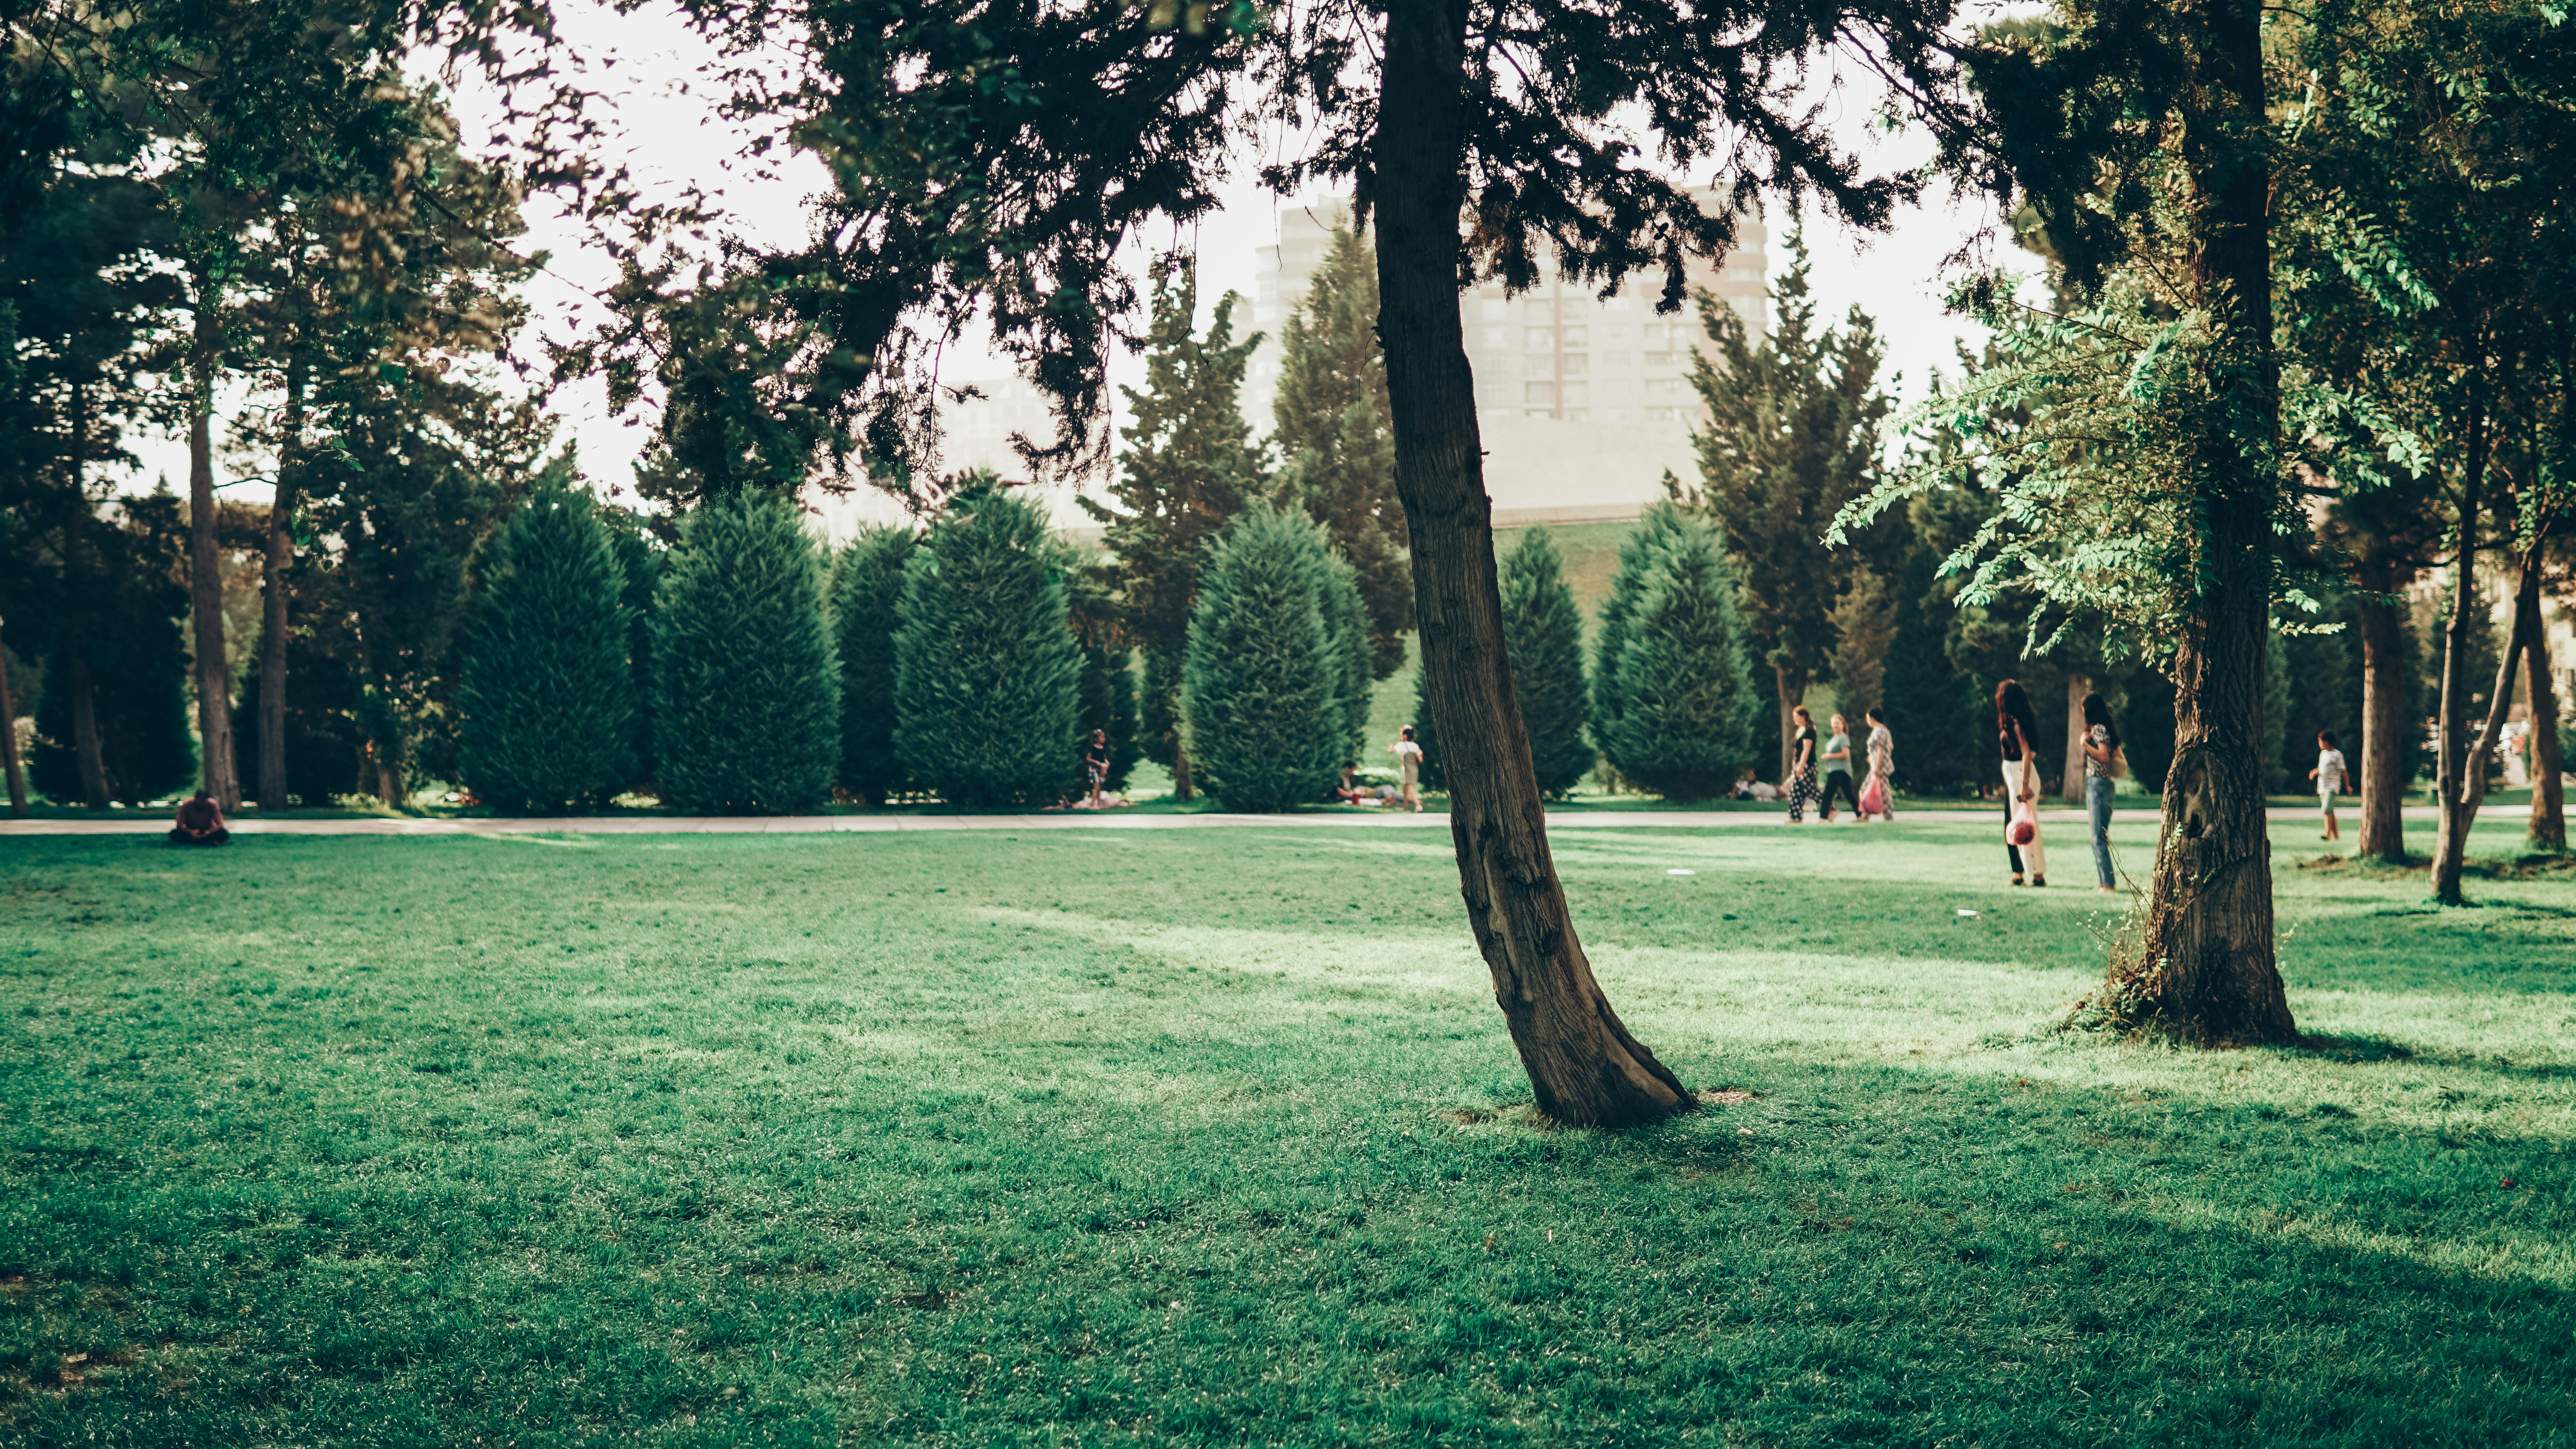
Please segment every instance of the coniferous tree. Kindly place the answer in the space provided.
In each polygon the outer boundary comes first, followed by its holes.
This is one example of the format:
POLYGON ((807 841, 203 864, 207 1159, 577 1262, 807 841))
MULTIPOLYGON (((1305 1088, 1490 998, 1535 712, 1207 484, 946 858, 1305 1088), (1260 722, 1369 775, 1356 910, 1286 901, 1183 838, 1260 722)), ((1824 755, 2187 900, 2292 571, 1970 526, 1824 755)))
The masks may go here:
POLYGON ((686 810, 779 813, 810 809, 825 799, 840 757, 839 667, 829 626, 824 562, 791 503, 773 494, 747 493, 701 505, 685 518, 657 589, 654 629, 655 736, 664 798, 686 810))
POLYGON ((1291 313, 1283 328, 1279 386, 1274 402, 1274 445, 1283 463, 1278 493, 1327 528, 1336 551, 1352 563, 1369 620, 1374 678, 1389 677, 1405 660, 1404 632, 1411 627, 1413 602, 1404 517, 1394 491, 1394 455, 1383 353, 1377 337, 1378 295, 1375 255, 1367 243, 1347 227, 1337 226, 1303 305, 1291 313))
POLYGON ((1527 732, 1540 789, 1554 796, 1569 792, 1591 768, 1596 756, 1585 735, 1588 713, 1580 611, 1562 573, 1562 561, 1546 529, 1532 527, 1502 563, 1500 581, 1503 621, 1516 693, 1527 732))
POLYGON ((1698 523, 1679 531, 1658 554, 1630 613, 1611 684, 1620 706, 1609 732, 1622 773, 1648 789, 1679 800, 1719 797, 1730 791, 1742 766, 1755 756, 1755 725, 1761 714, 1737 605, 1737 585, 1715 529, 1698 523))
POLYGON ((1189 635, 1184 688, 1191 735, 1207 790, 1230 810, 1278 811, 1325 798, 1348 751, 1347 654, 1338 649, 1324 607, 1331 569, 1320 531, 1304 517, 1256 503, 1237 516, 1209 551, 1189 635))
POLYGON ((1695 353, 1692 382, 1711 414, 1708 428, 1693 435, 1701 469, 1698 485, 1677 490, 1686 504, 1722 522, 1735 573, 1744 583, 1744 612, 1758 658, 1772 676, 1783 773, 1793 752, 1793 709, 1830 661, 1836 638, 1833 613, 1847 569, 1818 542, 1845 504, 1868 494, 1875 481, 1880 449, 1879 424, 1891 405, 1875 384, 1884 349, 1870 317, 1855 306, 1841 327, 1817 329, 1803 231, 1790 233, 1789 265, 1771 293, 1777 325, 1756 345, 1738 313, 1711 297, 1701 298, 1702 317, 1717 356, 1695 353))
POLYGON ((1620 683, 1619 667, 1644 597, 1661 567, 1663 557, 1693 526, 1689 517, 1671 503, 1650 504, 1642 513, 1637 527, 1622 544, 1608 595, 1601 606, 1592 677, 1591 735, 1602 756, 1623 775, 1632 775, 1619 750, 1617 727, 1625 702, 1620 683))
POLYGON ((623 600, 625 581, 614 544, 592 501, 558 476, 547 481, 499 530, 474 617, 465 630, 459 703, 460 781, 482 801, 504 812, 550 814, 607 800, 633 781, 634 700, 628 654, 630 622, 623 600))
POLYGON ((628 786, 651 789, 658 775, 658 761, 652 746, 652 622, 656 590, 668 550, 643 516, 621 505, 603 504, 600 513, 608 527, 624 581, 622 600, 628 616, 628 653, 631 696, 637 703, 630 740, 634 774, 628 786))
POLYGON ((1202 558, 1202 545, 1263 488, 1262 455, 1237 401, 1244 373, 1261 334, 1233 338, 1234 293, 1220 299, 1204 338, 1193 332, 1198 287, 1193 262, 1177 255, 1160 258, 1154 266, 1144 389, 1121 388, 1133 413, 1117 478, 1108 489, 1115 508, 1080 498, 1081 505, 1102 525, 1129 632, 1148 656, 1145 753, 1173 771, 1176 795, 1189 798, 1191 770, 1173 698, 1179 689, 1202 558))
POLYGON ((895 638, 907 567, 918 542, 913 530, 902 527, 871 527, 862 530, 839 554, 833 580, 833 615, 841 674, 841 748, 838 778, 841 789, 871 804, 881 804, 904 784, 894 741, 897 718, 895 638))
POLYGON ((1081 646, 1082 665, 1079 714, 1076 733, 1081 748, 1086 748, 1091 731, 1098 729, 1105 735, 1108 766, 1103 788, 1112 794, 1124 790, 1143 752, 1137 724, 1137 697, 1133 650, 1085 642, 1081 646))
POLYGON ((1339 763, 1359 763, 1366 747, 1366 730, 1373 700, 1374 658, 1371 623, 1357 570, 1346 558, 1328 555, 1318 582, 1318 604, 1327 630, 1334 670, 1339 733, 1344 753, 1339 763))
POLYGON ((1894 781, 1901 790, 1942 793, 1975 791, 1993 751, 1976 683, 1953 665, 1947 647, 1946 597, 1936 590, 1936 560, 1929 548, 1918 548, 1908 557, 1894 591, 1890 642, 1881 676, 1881 698, 1894 742, 1894 781))
POLYGON ((37 738, 27 766, 34 789, 57 801, 140 803, 183 789, 198 763, 189 729, 186 652, 181 623, 189 603, 178 581, 185 531, 173 498, 164 493, 96 509, 83 499, 82 554, 66 581, 75 616, 60 630, 34 710, 37 738))
POLYGON ((1082 664, 1079 644, 1067 621, 1066 561, 1050 540, 1040 511, 982 475, 960 489, 946 514, 928 531, 907 565, 896 636, 896 754, 914 784, 936 791, 948 803, 972 806, 1052 804, 1064 797, 1078 767, 1082 664))

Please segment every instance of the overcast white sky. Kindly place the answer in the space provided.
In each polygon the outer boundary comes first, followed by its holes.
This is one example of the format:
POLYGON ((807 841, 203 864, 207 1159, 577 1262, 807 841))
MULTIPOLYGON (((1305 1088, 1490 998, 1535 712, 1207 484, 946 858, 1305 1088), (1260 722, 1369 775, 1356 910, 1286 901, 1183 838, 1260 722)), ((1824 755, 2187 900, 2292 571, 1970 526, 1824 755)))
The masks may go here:
MULTIPOLYGON (((614 126, 604 159, 630 166, 648 193, 695 183, 720 197, 736 233, 757 241, 793 244, 805 236, 807 200, 827 184, 821 166, 799 155, 760 169, 740 160, 744 136, 715 114, 718 96, 697 74, 710 49, 669 10, 648 9, 619 17, 594 0, 573 0, 557 10, 589 81, 611 99, 603 108, 614 126)), ((1991 217, 1984 208, 1936 203, 1904 214, 1890 234, 1862 237, 1810 210, 1808 237, 1816 258, 1815 284, 1825 316, 1836 317, 1855 302, 1877 318, 1905 399, 1919 397, 1931 368, 1951 365, 1954 338, 1975 333, 1973 323, 1944 314, 1939 263, 1991 217)), ((1225 210, 1178 238, 1168 230, 1136 239, 1136 254, 1194 242, 1201 257, 1203 297, 1231 288, 1250 291, 1253 249, 1274 239, 1278 201, 1245 175, 1228 188, 1225 210)), ((578 332, 595 309, 590 294, 614 279, 604 261, 583 247, 580 226, 539 201, 530 208, 527 247, 551 251, 555 259, 530 286, 535 332, 556 337, 578 332)), ((611 417, 600 385, 588 381, 560 389, 553 400, 565 437, 578 439, 583 469, 596 487, 623 487, 650 428, 646 410, 611 417)), ((1876 166, 1886 168, 1916 163, 1927 149, 1919 137, 1884 137, 1870 122, 1870 92, 1858 81, 1835 97, 1836 128, 1876 166)), ((137 439, 144 462, 134 483, 147 489, 158 474, 183 484, 186 460, 181 439, 137 439)), ((469 87, 457 98, 469 145, 490 135, 490 106, 469 87)), ((979 352, 951 359, 956 378, 993 376, 1004 366, 979 352)), ((234 496, 258 496, 265 488, 247 483, 226 490, 234 496)), ((522 343, 531 359, 543 357, 535 335, 522 343)), ((1775 237, 1787 218, 1774 212, 1775 237)))

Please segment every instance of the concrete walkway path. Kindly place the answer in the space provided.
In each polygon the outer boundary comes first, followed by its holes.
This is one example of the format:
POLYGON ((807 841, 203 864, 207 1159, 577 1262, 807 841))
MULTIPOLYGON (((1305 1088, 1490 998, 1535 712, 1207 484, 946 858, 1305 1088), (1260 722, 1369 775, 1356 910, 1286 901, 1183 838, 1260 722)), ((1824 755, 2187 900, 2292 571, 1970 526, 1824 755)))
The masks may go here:
MULTIPOLYGON (((1145 814, 1112 810, 1009 815, 848 815, 749 817, 648 816, 442 819, 389 817, 233 819, 229 827, 238 835, 482 836, 524 834, 777 834, 1100 829, 1305 828, 1445 828, 1447 814, 1379 811, 1317 812, 1280 815, 1207 813, 1145 814)), ((1554 830, 1606 828, 1789 828, 1781 811, 1551 811, 1547 821, 1554 830)), ((101 818, 0 819, 0 836, 147 835, 167 832, 171 821, 160 812, 121 812, 101 818)), ((1998 811, 1930 808, 1900 812, 1899 823, 1987 824, 2000 834, 2003 818, 1998 811)), ((2043 807, 2039 819, 2052 832, 2082 832, 2087 821, 2083 810, 2043 807)), ((2313 808, 2283 807, 2269 810, 2272 821, 2314 825, 2313 808)), ((2123 809, 2115 819, 2133 825, 2148 815, 2142 806, 2123 809)), ((2432 821, 2432 807, 2409 807, 2404 813, 2409 821, 2432 821)), ((1838 820, 1833 828, 1858 828, 1838 820)))

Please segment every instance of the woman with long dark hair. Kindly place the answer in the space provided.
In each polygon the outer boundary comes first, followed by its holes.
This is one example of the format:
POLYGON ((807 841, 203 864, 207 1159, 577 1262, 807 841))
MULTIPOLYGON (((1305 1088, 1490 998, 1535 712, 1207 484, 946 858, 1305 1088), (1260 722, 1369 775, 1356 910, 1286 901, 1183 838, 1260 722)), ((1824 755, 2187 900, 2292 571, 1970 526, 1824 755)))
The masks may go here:
POLYGON ((2099 694, 2086 693, 2081 705, 2086 727, 2083 744, 2085 792, 2098 889, 2105 892, 2118 889, 2107 836, 2112 813, 2120 737, 2109 707, 2099 694))
POLYGON ((2002 778, 2007 809, 2006 840, 2012 871, 2011 885, 2022 886, 2027 865, 2030 886, 2046 886, 2045 848, 2037 829, 2036 802, 2039 786, 2037 741, 2040 737, 2036 716, 2026 692, 2016 679, 2006 679, 1997 685, 1995 699, 2002 778), (2029 834, 2026 841, 2015 842, 2022 809, 2028 810, 2029 834))
POLYGON ((1794 753, 1786 786, 1790 807, 1788 817, 1792 823, 1802 823, 1805 806, 1820 799, 1817 778, 1817 736, 1810 713, 1804 705, 1793 707, 1794 728, 1794 753))

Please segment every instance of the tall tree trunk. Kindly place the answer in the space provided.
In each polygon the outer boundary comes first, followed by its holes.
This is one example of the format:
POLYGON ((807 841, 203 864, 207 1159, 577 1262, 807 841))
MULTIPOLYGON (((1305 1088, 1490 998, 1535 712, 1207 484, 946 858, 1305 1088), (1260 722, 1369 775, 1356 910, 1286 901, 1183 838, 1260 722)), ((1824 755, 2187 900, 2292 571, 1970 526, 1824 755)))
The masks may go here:
POLYGON ((6 645, 0 643, 0 768, 4 768, 12 816, 24 819, 29 813, 24 772, 17 737, 15 700, 8 671, 6 645))
POLYGON ((102 742, 97 724, 95 682, 81 641, 76 637, 61 655, 66 661, 73 727, 75 758, 87 808, 104 811, 111 806, 111 792, 104 767, 102 742))
POLYGON ((2359 852, 2362 857, 2402 863, 2406 857, 2402 811, 2406 783, 2411 774, 2405 730, 2408 689, 2401 626, 2396 608, 2385 601, 2398 585, 2392 568, 2383 561, 2364 560, 2357 573, 2362 592, 2356 598, 2363 667, 2363 699, 2359 767, 2360 821, 2359 852))
POLYGON ((2193 483, 2205 530, 2205 581, 2181 631, 2172 673, 2176 694, 2176 752, 2165 782, 2161 837, 2142 936, 2113 962, 2108 992, 2126 1016, 2193 1040, 2286 1042, 2297 1034, 2276 962, 2272 890, 2259 743, 2272 565, 2272 519, 2279 486, 2271 459, 2278 423, 2277 363, 2272 344, 2263 60, 2258 0, 2208 0, 2196 6, 2199 49, 2180 142, 2189 176, 2194 287, 2216 323, 2215 383, 2232 397, 2200 446, 2193 483))
POLYGON ((219 357, 220 324, 212 299, 215 282, 201 273, 198 279, 198 305, 190 363, 192 394, 189 425, 191 534, 190 592, 193 617, 197 705, 204 788, 227 812, 239 809, 240 791, 231 731, 230 669, 222 608, 218 512, 212 476, 211 421, 213 373, 219 357))
POLYGON ((1176 743, 1174 749, 1173 763, 1171 772, 1173 784, 1173 798, 1179 802, 1187 802, 1195 799, 1190 767, 1185 747, 1176 743))
POLYGON ((2436 774, 2439 816, 2430 876, 2434 897, 2443 905, 2463 904, 2460 881, 2470 810, 2467 776, 2467 752, 2470 633, 2477 622, 2479 598, 2475 580, 2476 538, 2487 459, 2483 409, 2472 415, 2465 442, 2465 470, 2458 512, 2451 614, 2445 628, 2445 652, 2441 676, 2436 774))
POLYGON ((2538 591, 2539 575, 2536 570, 2526 574, 2526 587, 2532 590, 2523 637, 2531 735, 2532 793, 2528 835, 2532 843, 2557 850, 2565 847, 2563 759, 2560 752, 2558 703, 2538 591))
POLYGON ((2061 785, 2062 798, 2072 804, 2081 805, 2085 803, 2087 725, 2082 704, 2092 689, 2090 678, 2079 672, 2070 671, 2066 683, 2066 743, 2061 785))
POLYGON ((1797 756, 1795 708, 1802 703, 1807 685, 1807 672, 1792 665, 1774 663, 1781 758, 1779 780, 1785 790, 1797 756))
POLYGON ((290 363, 287 376, 287 396, 263 570, 263 621, 259 716, 258 803, 263 812, 283 811, 288 805, 285 734, 289 615, 289 575, 293 560, 294 470, 301 438, 306 386, 305 365, 300 353, 290 363))
POLYGON ((1381 301, 1379 329, 1387 361, 1398 488, 1409 525, 1427 704, 1445 754, 1454 842, 1469 921, 1541 1112, 1571 1126, 1617 1127, 1693 1110, 1697 1104, 1675 1075, 1629 1034, 1601 990, 1583 953, 1548 849, 1540 794, 1506 652, 1470 368, 1463 346, 1458 267, 1464 155, 1463 74, 1467 7, 1463 0, 1397 0, 1388 12, 1373 178, 1381 301))

